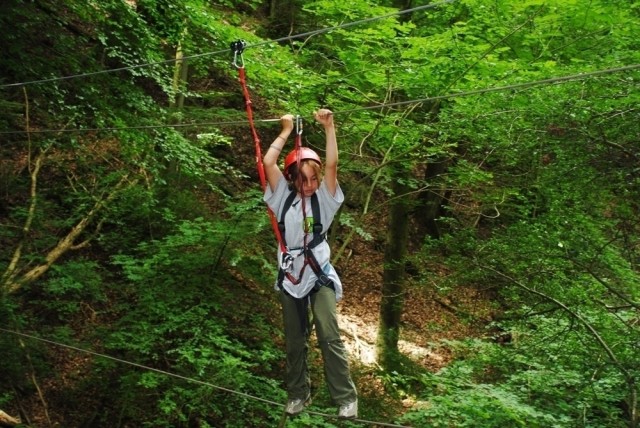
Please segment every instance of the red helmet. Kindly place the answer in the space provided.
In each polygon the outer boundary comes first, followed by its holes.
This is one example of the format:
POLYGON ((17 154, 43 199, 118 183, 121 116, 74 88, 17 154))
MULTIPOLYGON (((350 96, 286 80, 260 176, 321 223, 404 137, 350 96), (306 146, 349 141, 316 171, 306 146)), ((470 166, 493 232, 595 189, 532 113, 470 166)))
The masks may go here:
MULTIPOLYGON (((287 180, 291 180, 290 171, 290 167, 296 164, 298 157, 297 150, 295 149, 287 155, 285 159, 284 170, 284 175, 287 180)), ((313 150, 307 147, 300 147, 300 161, 308 160, 312 160, 316 162, 320 165, 322 165, 321 159, 317 153, 313 150)))

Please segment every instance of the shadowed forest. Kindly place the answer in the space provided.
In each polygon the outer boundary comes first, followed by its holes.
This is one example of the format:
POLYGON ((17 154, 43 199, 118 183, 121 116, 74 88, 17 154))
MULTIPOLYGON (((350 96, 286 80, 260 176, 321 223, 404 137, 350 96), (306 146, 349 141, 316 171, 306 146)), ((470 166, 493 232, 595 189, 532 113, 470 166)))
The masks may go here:
POLYGON ((633 0, 456 0, 436 1, 220 0, 4 0, 0 7, 0 426, 29 427, 441 427, 639 428, 640 318, 640 2, 633 0), (299 115, 302 144, 324 154, 324 131, 312 118, 318 108, 331 109, 337 129, 340 185, 346 197, 327 238, 345 293, 338 305, 339 321, 359 395, 359 420, 339 421, 325 384, 320 351, 312 335, 310 352, 313 404, 297 417, 283 418, 285 356, 281 312, 274 285, 277 273, 276 242, 266 210, 256 161, 278 134, 282 114, 299 115))

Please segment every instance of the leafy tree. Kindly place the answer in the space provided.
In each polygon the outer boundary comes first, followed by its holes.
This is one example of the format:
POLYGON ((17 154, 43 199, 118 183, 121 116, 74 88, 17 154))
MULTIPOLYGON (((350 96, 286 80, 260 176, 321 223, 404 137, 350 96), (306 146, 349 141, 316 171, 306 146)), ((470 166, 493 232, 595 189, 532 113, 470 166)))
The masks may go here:
MULTIPOLYGON (((382 319, 383 359, 403 362, 376 373, 390 392, 413 394, 419 402, 401 420, 417 426, 638 426, 637 394, 638 290, 638 71, 476 94, 480 90, 638 64, 639 5, 621 1, 459 1, 277 44, 263 43, 261 36, 276 38, 414 7, 416 1, 282 2, 107 0, 99 3, 9 0, 0 5, 2 59, 0 63, 0 174, 3 196, 0 200, 0 324, 107 353, 210 384, 194 387, 167 376, 18 340, 2 335, 1 407, 15 409, 17 400, 37 392, 50 424, 172 426, 255 426, 280 418, 272 407, 210 387, 220 385, 279 400, 280 347, 269 284, 275 273, 269 261, 273 246, 259 192, 249 133, 229 124, 245 118, 234 68, 229 64, 228 43, 243 38, 252 47, 243 55, 258 119, 293 112, 308 118, 317 106, 330 107, 340 119, 341 182, 350 198, 340 214, 340 257, 354 236, 385 243, 382 319), (428 287, 453 298, 469 285, 488 290, 497 309, 489 322, 466 315, 487 337, 439 344, 455 351, 455 361, 436 374, 418 370, 401 359, 396 343, 402 336, 402 297, 428 287), (80 367, 56 395, 43 393, 43 378, 56 379, 57 360, 80 367), (97 411, 80 414, 68 405, 82 400, 97 411), (389 220, 386 236, 379 219, 389 220), (288 14, 273 15, 284 6, 288 14)), ((305 144, 321 148, 321 135, 312 123, 304 128, 305 144)), ((331 423, 306 415, 293 423, 327 427, 331 423)), ((264 127, 260 135, 267 141, 273 131, 264 127)))

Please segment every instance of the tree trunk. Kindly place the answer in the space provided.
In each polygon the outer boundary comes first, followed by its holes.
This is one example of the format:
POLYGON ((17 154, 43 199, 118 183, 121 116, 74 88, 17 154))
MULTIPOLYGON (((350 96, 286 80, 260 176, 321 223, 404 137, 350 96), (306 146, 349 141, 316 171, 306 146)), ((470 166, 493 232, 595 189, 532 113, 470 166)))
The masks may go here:
MULTIPOLYGON (((413 0, 394 0, 393 7, 395 7, 402 11, 413 8, 413 0)), ((398 17, 399 22, 411 22, 412 20, 413 13, 407 13, 398 17)))
POLYGON ((377 340, 377 353, 378 363, 387 371, 394 370, 397 366, 399 354, 398 345, 401 317, 403 308, 404 292, 405 257, 407 248, 408 236, 408 220, 409 208, 407 198, 400 196, 406 193, 406 187, 397 181, 394 185, 396 198, 391 204, 385 253, 379 328, 377 340))
MULTIPOLYGON (((169 103, 171 108, 179 113, 182 109, 184 104, 184 93, 187 86, 188 66, 187 59, 184 58, 184 53, 181 42, 179 42, 176 51, 175 56, 174 73, 172 82, 173 96, 169 103)), ((185 29, 182 36, 185 38, 187 30, 185 29)), ((180 123, 181 119, 176 122, 180 123)))
POLYGON ((437 224, 437 220, 440 214, 443 201, 444 190, 442 186, 438 186, 439 177, 446 172, 449 162, 446 160, 438 160, 427 164, 425 172, 425 183, 429 187, 427 191, 422 193, 420 199, 420 206, 416 213, 416 217, 420 230, 420 239, 427 235, 435 239, 439 239, 441 235, 437 224))

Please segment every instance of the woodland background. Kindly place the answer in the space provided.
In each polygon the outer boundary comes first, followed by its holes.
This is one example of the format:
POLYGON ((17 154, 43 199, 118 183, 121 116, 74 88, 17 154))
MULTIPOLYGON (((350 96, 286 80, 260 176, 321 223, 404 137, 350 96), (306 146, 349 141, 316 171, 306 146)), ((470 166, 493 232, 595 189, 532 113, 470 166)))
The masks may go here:
MULTIPOLYGON (((345 299, 339 308, 355 329, 344 330, 347 340, 376 348, 375 364, 351 353, 363 420, 418 427, 637 427, 640 362, 640 114, 639 110, 640 2, 631 0, 456 0, 428 5, 422 1, 182 0, 4 0, 0 10, 0 409, 30 427, 222 427, 277 426, 282 410, 284 357, 278 304, 273 290, 275 242, 261 197, 254 147, 229 43, 242 39, 248 43, 242 57, 263 149, 277 134, 282 113, 300 114, 304 122, 303 143, 323 152, 323 133, 312 121, 313 110, 324 106, 335 111, 340 150, 340 182, 348 198, 330 234, 334 262, 345 282, 345 299), (419 356, 404 351, 407 342, 428 350, 419 356), (365 335, 365 325, 379 332, 365 335)), ((361 426, 364 422, 339 422, 319 414, 336 412, 324 388, 319 353, 313 350, 314 406, 286 426, 361 426)))

